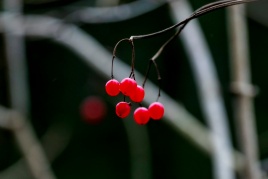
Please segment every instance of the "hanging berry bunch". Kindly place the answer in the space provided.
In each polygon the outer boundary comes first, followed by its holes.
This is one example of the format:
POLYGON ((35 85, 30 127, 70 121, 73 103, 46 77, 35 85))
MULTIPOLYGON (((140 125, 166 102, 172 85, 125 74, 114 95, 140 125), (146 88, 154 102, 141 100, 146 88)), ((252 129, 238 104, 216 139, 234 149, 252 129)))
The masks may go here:
MULTIPOLYGON (((123 39, 117 43, 114 49, 112 61, 111 78, 105 85, 105 89, 108 95, 113 96, 118 96, 121 92, 124 96, 124 100, 120 102, 116 105, 115 112, 117 116, 121 118, 125 118, 129 115, 131 111, 132 103, 138 103, 139 107, 135 110, 133 116, 136 123, 140 125, 144 125, 149 122, 150 118, 154 120, 159 120, 163 117, 164 113, 164 106, 159 102, 157 102, 160 96, 160 88, 157 101, 153 103, 147 108, 142 106, 142 102, 145 96, 145 92, 144 87, 147 79, 148 71, 144 81, 142 85, 138 84, 135 78, 134 65, 135 58, 134 47, 133 41, 128 39, 123 39), (122 41, 126 41, 130 43, 132 47, 132 54, 131 71, 129 77, 125 78, 120 82, 114 79, 113 72, 113 63, 116 56, 115 54, 117 47, 122 41), (125 102, 127 97, 131 102, 125 102)), ((149 71, 150 65, 148 69, 149 71)), ((158 70, 157 71, 159 74, 158 70)))
POLYGON ((120 40, 116 45, 113 52, 112 64, 111 75, 111 79, 106 84, 105 88, 108 95, 113 96, 117 96, 121 92, 124 96, 124 101, 120 102, 116 105, 116 113, 118 117, 123 118, 127 117, 130 113, 131 109, 131 102, 139 103, 140 106, 134 112, 133 116, 136 123, 142 125, 147 124, 150 118, 154 120, 159 120, 163 117, 164 113, 164 106, 158 100, 160 96, 160 83, 161 79, 159 71, 157 65, 156 60, 160 55, 164 49, 171 41, 177 37, 188 23, 192 20, 212 11, 222 8, 234 5, 239 4, 255 1, 257 0, 221 0, 203 6, 192 13, 189 17, 182 21, 172 26, 160 31, 153 33, 144 35, 132 36, 128 38, 120 40), (134 40, 149 38, 155 37, 167 32, 176 29, 174 28, 178 28, 174 35, 171 36, 159 49, 154 56, 150 59, 147 71, 142 86, 138 85, 135 79, 134 66, 135 59, 134 44, 134 40), (129 77, 125 78, 120 82, 114 79, 113 72, 113 64, 117 47, 122 41, 126 41, 130 43, 132 47, 132 53, 131 72, 129 77), (145 95, 144 87, 152 64, 154 65, 158 76, 159 86, 159 90, 157 100, 151 104, 148 108, 142 107, 141 103, 145 95), (130 98, 130 102, 126 102, 126 97, 130 98))
POLYGON ((106 84, 105 87, 107 94, 111 96, 116 96, 121 92, 124 96, 124 101, 119 102, 116 106, 115 111, 117 116, 121 118, 123 118, 127 117, 130 113, 131 109, 131 102, 132 102, 138 103, 140 106, 134 112, 134 119, 136 123, 142 125, 147 124, 150 119, 151 118, 155 120, 159 120, 163 117, 164 113, 164 106, 159 102, 155 102, 150 105, 148 109, 144 107, 141 107, 141 103, 143 100, 145 95, 145 91, 143 87, 137 84, 137 82, 133 79, 129 77, 125 78, 120 82, 114 79, 109 80, 106 84), (127 97, 132 101, 130 102, 126 102, 126 97, 127 97))

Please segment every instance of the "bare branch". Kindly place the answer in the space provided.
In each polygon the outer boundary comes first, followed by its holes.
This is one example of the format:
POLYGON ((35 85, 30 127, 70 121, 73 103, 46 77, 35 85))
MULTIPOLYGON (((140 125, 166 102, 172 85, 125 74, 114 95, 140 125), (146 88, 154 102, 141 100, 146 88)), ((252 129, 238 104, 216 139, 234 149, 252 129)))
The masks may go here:
POLYGON ((247 29, 245 15, 245 6, 237 6, 229 9, 228 14, 229 27, 230 53, 232 76, 233 83, 232 86, 235 87, 235 101, 234 110, 236 122, 236 126, 238 130, 238 140, 242 151, 245 155, 245 167, 241 173, 242 178, 249 179, 261 179, 261 173, 259 165, 258 155, 256 127, 255 122, 253 102, 254 91, 250 84, 251 77, 249 61, 249 53, 248 42, 247 29))
POLYGON ((7 108, 1 107, 0 106, 1 115, 2 117, 2 114, 8 118, 3 120, 9 121, 8 122, 8 126, 2 126, 12 131, 20 149, 33 176, 37 179, 53 179, 55 178, 51 170, 42 147, 35 135, 33 130, 31 126, 25 118, 19 113, 15 111, 6 109, 7 108))
POLYGON ((3 22, 5 44, 6 48, 6 52, 8 71, 8 76, 10 96, 10 101, 12 108, 16 109, 25 114, 29 112, 30 103, 29 100, 29 94, 27 74, 27 70, 24 50, 24 43, 23 36, 19 34, 14 35, 10 22, 14 18, 20 15, 22 9, 21 0, 6 0, 3 2, 5 11, 7 12, 4 17, 3 22))
POLYGON ((141 15, 151 11, 157 8, 166 3, 165 1, 159 1, 155 2, 146 0, 138 0, 130 3, 116 6, 112 7, 89 7, 77 10, 67 15, 64 19, 67 22, 80 23, 78 22, 85 23, 109 23, 122 21, 130 19, 141 15))
MULTIPOLYGON (((219 9, 234 5, 252 2, 258 0, 220 0, 222 1, 218 1, 207 4, 198 9, 192 13, 189 17, 182 21, 172 26, 154 33, 142 35, 135 35, 130 37, 130 40, 135 40, 139 39, 152 38, 172 30, 178 27, 183 26, 183 27, 190 21, 201 16, 219 9)), ((179 35, 180 32, 176 34, 179 35)))
MULTIPOLYGON (((22 0, 4 0, 3 5, 5 12, 3 20, 3 27, 6 48, 6 52, 8 68, 9 84, 11 107, 25 115, 28 114, 30 105, 29 98, 30 100, 29 94, 26 63, 24 49, 24 37, 21 33, 17 34, 13 33, 13 29, 11 21, 16 17, 21 15, 22 7, 22 0)), ((29 168, 36 179, 53 179, 55 178, 51 170, 48 162, 45 155, 42 147, 38 141, 30 123, 24 119, 21 115, 13 111, 8 111, 9 115, 7 116, 9 121, 8 122, 9 126, 6 126, 12 131, 20 149, 27 162, 29 168)), ((4 110, 2 107, 2 113, 4 110)))
MULTIPOLYGON (((192 71, 194 75, 201 104, 200 105, 205 117, 205 119, 213 134, 216 134, 217 137, 211 136, 212 147, 215 151, 212 159, 214 167, 214 178, 221 179, 231 179, 235 178, 234 172, 232 170, 230 165, 233 161, 232 151, 231 153, 232 146, 230 136, 229 126, 227 116, 225 109, 223 100, 220 92, 219 91, 220 87, 220 83, 217 77, 216 67, 213 62, 213 59, 206 41, 199 24, 197 20, 190 23, 185 30, 181 35, 181 39, 189 58, 192 67, 192 71)), ((181 1, 174 2, 169 5, 172 11, 174 21, 181 21, 191 13, 191 9, 189 3, 185 0, 179 0, 181 1)), ((203 7, 203 9, 211 6, 208 5, 203 7)))

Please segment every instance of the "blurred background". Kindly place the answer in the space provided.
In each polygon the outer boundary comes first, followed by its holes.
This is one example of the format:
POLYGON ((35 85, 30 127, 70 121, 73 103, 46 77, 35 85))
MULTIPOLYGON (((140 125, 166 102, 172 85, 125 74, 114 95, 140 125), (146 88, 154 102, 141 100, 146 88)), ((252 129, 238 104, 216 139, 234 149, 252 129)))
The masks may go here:
MULTIPOLYGON (((179 37, 168 45, 156 61, 162 78, 161 87, 163 94, 160 98, 166 108, 165 118, 159 121, 151 121, 145 126, 138 126, 133 120, 132 115, 125 119, 118 118, 115 113, 115 106, 124 96, 111 97, 106 94, 104 86, 110 78, 110 72, 113 48, 119 40, 134 35, 147 34, 161 30, 179 22, 174 13, 183 11, 173 9, 177 1, 151 0, 30 0, 2 0, 0 5, 1 9, 0 20, 0 98, 1 105, 0 121, 0 179, 56 178, 61 179, 115 178, 120 179, 170 179, 223 178, 217 175, 214 150, 206 149, 212 147, 209 136, 203 140, 196 138, 212 130, 209 123, 200 89, 206 82, 196 77, 209 71, 206 66, 193 67, 189 53, 199 52, 199 45, 187 45, 187 36, 179 37), (200 127, 200 131, 182 126, 183 121, 195 121, 200 127), (175 103, 182 108, 185 115, 170 112, 175 103), (19 112, 18 118, 12 116, 15 112, 19 112), (196 70, 203 67, 204 72, 196 70)), ((247 50, 249 81, 256 89, 253 93, 258 92, 253 101, 253 120, 255 124, 253 133, 255 153, 264 174, 268 166, 268 113, 267 109, 268 103, 268 82, 266 78, 268 74, 268 17, 267 12, 268 4, 265 0, 246 4, 245 17, 248 46, 247 50)), ((240 125, 235 119, 237 107, 233 101, 241 93, 231 90, 233 69, 230 54, 230 23, 227 9, 221 9, 205 15, 193 21, 200 31, 213 67, 212 77, 216 79, 216 93, 219 97, 223 112, 225 129, 230 147, 243 155, 239 137, 240 125)), ((175 29, 160 36, 148 39, 134 40, 136 58, 135 69, 144 76, 149 60, 161 46, 175 31, 175 29)), ((130 66, 131 58, 131 46, 127 43, 121 43, 117 50, 115 62, 115 78, 121 80, 124 75, 130 73, 130 66)), ((155 100, 157 95, 158 86, 156 70, 151 69, 148 86, 144 106, 155 100)), ((188 17, 190 13, 213 0, 189 0, 183 2, 192 10, 181 19, 188 17)), ((232 171, 233 178, 242 178, 238 173, 232 171)), ((181 35, 191 30, 186 26, 181 35)), ((142 84, 143 78, 137 78, 138 83, 142 84)), ((139 105, 133 104, 132 111, 139 105)), ((208 105, 218 106, 213 103, 208 105)), ((212 111, 217 109, 208 108, 212 111)))

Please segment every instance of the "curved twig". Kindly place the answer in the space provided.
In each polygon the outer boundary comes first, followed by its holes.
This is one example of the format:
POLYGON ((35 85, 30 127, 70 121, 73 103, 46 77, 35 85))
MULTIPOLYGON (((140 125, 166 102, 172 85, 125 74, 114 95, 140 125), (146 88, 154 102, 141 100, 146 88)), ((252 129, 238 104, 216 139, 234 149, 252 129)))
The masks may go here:
MULTIPOLYGON (((203 6, 192 13, 189 17, 182 21, 172 26, 167 28, 160 31, 149 34, 141 35, 135 35, 130 37, 131 40, 143 39, 148 38, 152 38, 172 30, 182 25, 186 24, 190 21, 201 16, 213 11, 230 6, 256 1, 258 0, 222 0, 220 1, 214 2, 203 6)), ((177 36, 179 34, 178 32, 177 36)))

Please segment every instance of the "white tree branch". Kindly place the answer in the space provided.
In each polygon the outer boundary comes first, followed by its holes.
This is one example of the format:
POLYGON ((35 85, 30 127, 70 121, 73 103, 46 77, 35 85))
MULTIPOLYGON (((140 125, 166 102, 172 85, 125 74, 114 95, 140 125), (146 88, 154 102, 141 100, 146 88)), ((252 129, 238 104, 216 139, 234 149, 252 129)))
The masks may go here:
POLYGON ((1 127, 8 129, 12 131, 16 140, 29 168, 31 173, 34 178, 39 179, 55 179, 54 175, 51 170, 48 162, 42 147, 35 135, 31 125, 28 122, 21 114, 15 111, 6 109, 7 108, 1 107, 0 108, 1 116, 0 120, 7 121, 7 126, 0 126, 1 127))
POLYGON ((229 34, 231 67, 232 77, 232 86, 236 95, 235 99, 234 110, 235 117, 237 129, 238 141, 241 149, 245 156, 245 167, 241 173, 242 178, 249 179, 261 179, 261 171, 259 166, 256 127, 254 114, 253 97, 255 93, 250 83, 251 79, 250 66, 249 61, 249 57, 248 38, 246 21, 244 5, 239 5, 241 6, 230 7, 228 13, 228 20, 229 34))
MULTIPOLYGON (((13 33, 13 27, 11 21, 21 15, 22 7, 22 0, 3 0, 3 7, 5 11, 2 22, 5 42, 6 48, 6 53, 8 69, 9 85, 11 107, 24 115, 28 115, 30 103, 29 100, 30 99, 29 94, 27 72, 25 55, 24 50, 24 37, 22 33, 13 33)), ((53 179, 55 178, 50 168, 50 166, 47 160, 42 147, 37 139, 35 134, 30 123, 27 121, 19 114, 13 111, 9 111, 2 108, 1 111, 4 114, 8 114, 6 119, 3 119, 3 121, 8 121, 8 128, 12 131, 20 149, 22 153, 25 158, 31 172, 33 176, 37 179, 53 179)))
POLYGON ((117 22, 130 19, 141 15, 151 11, 159 7, 165 3, 167 2, 163 1, 156 1, 142 0, 138 0, 130 3, 116 6, 112 7, 88 7, 76 10, 65 17, 65 21, 77 23, 77 22, 88 23, 106 23, 117 22))
MULTIPOLYGON (((231 168, 231 162, 233 164, 232 147, 228 122, 223 100, 221 96, 220 89, 220 83, 217 79, 217 75, 215 66, 213 63, 213 59, 199 24, 197 20, 190 22, 182 33, 180 37, 187 53, 189 57, 190 63, 192 66, 195 79, 196 82, 202 109, 207 123, 213 134, 211 137, 212 146, 214 151, 212 158, 214 166, 214 178, 221 179, 235 179, 234 173, 231 168)), ((188 17, 192 11, 189 3, 185 0, 170 2, 170 6, 173 17, 175 22, 181 21, 188 17)))

